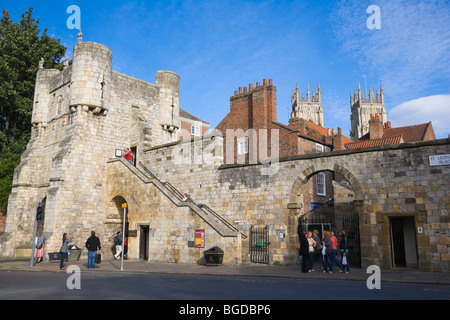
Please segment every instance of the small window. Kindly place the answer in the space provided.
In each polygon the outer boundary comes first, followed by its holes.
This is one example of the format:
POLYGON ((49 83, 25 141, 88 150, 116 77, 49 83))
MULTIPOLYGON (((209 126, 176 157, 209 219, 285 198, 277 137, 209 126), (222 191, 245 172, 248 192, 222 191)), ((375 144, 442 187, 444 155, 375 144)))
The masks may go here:
POLYGON ((325 152, 330 152, 331 150, 331 148, 327 146, 325 146, 325 152))
POLYGON ((248 141, 245 139, 238 141, 238 154, 247 154, 248 152, 248 141))
POLYGON ((200 136, 200 128, 201 127, 192 125, 191 128, 191 134, 195 136, 200 136))
POLYGON ((316 144, 316 153, 322 153, 323 151, 323 145, 320 144, 316 144))
POLYGON ((325 176, 325 174, 323 173, 318 173, 316 176, 316 183, 317 195, 324 196, 326 196, 325 176))

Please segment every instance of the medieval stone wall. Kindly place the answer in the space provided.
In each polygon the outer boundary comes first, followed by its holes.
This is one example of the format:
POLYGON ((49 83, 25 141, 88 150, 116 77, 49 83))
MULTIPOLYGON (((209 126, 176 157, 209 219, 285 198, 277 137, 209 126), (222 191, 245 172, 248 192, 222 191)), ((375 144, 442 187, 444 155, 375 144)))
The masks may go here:
MULTIPOLYGON (((429 167, 428 156, 438 154, 446 154, 450 152, 450 141, 445 139, 431 142, 412 143, 395 146, 372 148, 362 151, 341 151, 322 154, 313 154, 281 159, 278 170, 272 175, 261 174, 264 165, 221 165, 217 169, 203 164, 187 163, 180 165, 173 165, 173 145, 147 151, 144 162, 159 178, 172 183, 182 192, 188 192, 195 201, 203 202, 218 212, 229 221, 240 221, 235 225, 245 234, 250 225, 269 225, 270 233, 270 257, 272 263, 296 263, 297 224, 298 216, 304 213, 304 209, 301 205, 302 191, 311 176, 320 171, 333 171, 343 176, 351 185, 355 194, 354 207, 360 218, 362 266, 375 264, 385 268, 392 268, 389 226, 389 216, 413 216, 417 228, 422 228, 423 233, 417 233, 418 268, 422 270, 435 271, 449 271, 449 225, 448 216, 450 190, 448 184, 450 170, 449 166, 429 167)), ((244 260, 248 246, 247 239, 242 241, 244 260)))

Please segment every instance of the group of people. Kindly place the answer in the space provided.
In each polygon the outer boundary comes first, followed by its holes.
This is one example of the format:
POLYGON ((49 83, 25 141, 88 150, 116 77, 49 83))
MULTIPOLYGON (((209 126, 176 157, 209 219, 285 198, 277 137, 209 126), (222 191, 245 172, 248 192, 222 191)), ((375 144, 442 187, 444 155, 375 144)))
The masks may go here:
MULTIPOLYGON (((95 231, 91 231, 91 236, 86 240, 85 246, 88 251, 88 269, 94 269, 98 252, 101 250, 101 246, 100 239, 95 235, 95 231)), ((60 269, 64 271, 64 262, 69 252, 69 244, 73 242, 68 233, 64 233, 62 238, 62 242, 61 247, 59 251, 60 255, 60 269)), ((124 251, 124 255, 128 254, 127 253, 128 243, 128 237, 126 236, 122 245, 122 236, 119 230, 114 238, 115 248, 116 252, 114 256, 116 259, 120 259, 122 252, 122 246, 124 251)), ((36 253, 36 263, 41 262, 43 258, 44 246, 45 239, 41 232, 39 232, 35 244, 37 250, 36 253)))
POLYGON ((322 264, 324 274, 325 273, 333 273, 333 262, 338 266, 340 272, 350 273, 348 253, 348 243, 345 230, 340 231, 340 235, 341 239, 338 246, 338 241, 333 232, 326 230, 324 232, 323 238, 320 239, 318 230, 303 232, 300 237, 300 241, 297 248, 298 249, 302 264, 302 272, 312 273, 314 270, 315 257, 318 256, 322 264), (340 253, 341 261, 338 260, 337 256, 338 250, 340 253))

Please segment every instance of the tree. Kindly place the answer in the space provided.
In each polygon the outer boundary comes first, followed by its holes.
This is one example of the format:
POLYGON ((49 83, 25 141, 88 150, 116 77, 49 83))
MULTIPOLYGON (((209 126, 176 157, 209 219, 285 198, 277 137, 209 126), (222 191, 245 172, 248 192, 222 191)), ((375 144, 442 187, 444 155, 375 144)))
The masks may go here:
POLYGON ((39 20, 32 17, 32 7, 29 7, 27 12, 23 13, 20 22, 11 21, 8 10, 2 10, 2 17, 0 21, 0 209, 6 210, 7 200, 10 193, 14 168, 19 164, 21 154, 25 149, 31 133, 31 116, 32 112, 35 82, 40 59, 44 57, 44 68, 53 68, 62 69, 61 59, 65 56, 66 47, 60 44, 60 40, 51 38, 47 34, 47 28, 41 33, 38 27, 39 20))

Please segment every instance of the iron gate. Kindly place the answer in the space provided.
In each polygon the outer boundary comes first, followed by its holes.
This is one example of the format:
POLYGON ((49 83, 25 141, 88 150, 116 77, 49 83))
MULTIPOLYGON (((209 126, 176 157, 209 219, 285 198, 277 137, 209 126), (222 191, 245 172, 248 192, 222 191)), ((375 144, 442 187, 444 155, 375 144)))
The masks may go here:
POLYGON ((252 225, 250 228, 250 242, 249 240, 250 248, 250 261, 254 263, 262 263, 269 264, 269 244, 270 246, 269 237, 269 229, 267 225, 263 228, 256 227, 252 225))
POLYGON ((354 266, 361 267, 361 254, 360 245, 359 222, 359 217, 357 213, 352 213, 348 214, 343 214, 342 229, 346 231, 347 239, 347 244, 349 252, 349 260, 350 266, 354 266))

